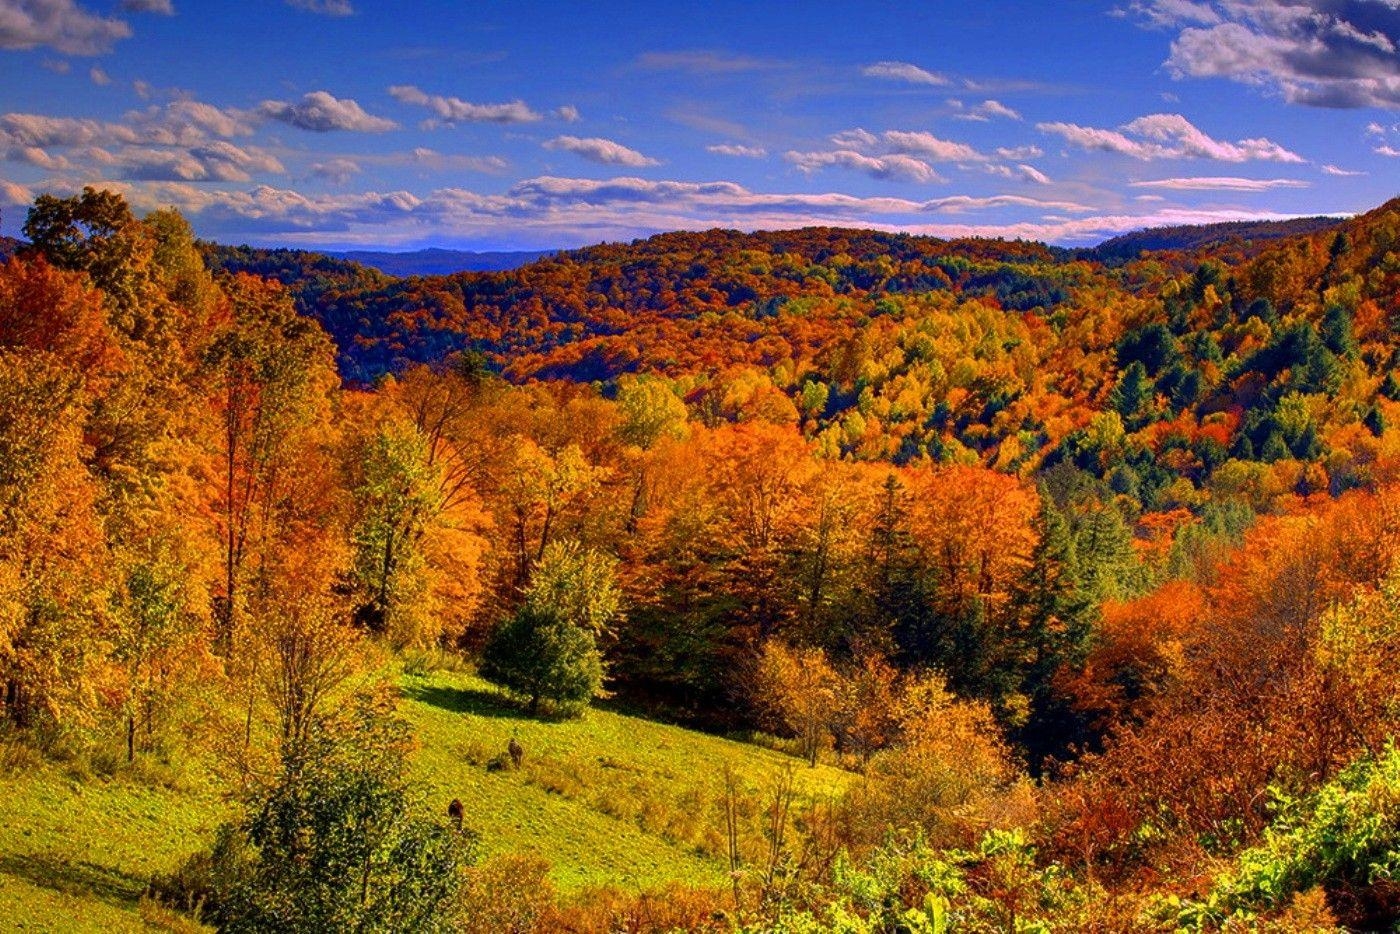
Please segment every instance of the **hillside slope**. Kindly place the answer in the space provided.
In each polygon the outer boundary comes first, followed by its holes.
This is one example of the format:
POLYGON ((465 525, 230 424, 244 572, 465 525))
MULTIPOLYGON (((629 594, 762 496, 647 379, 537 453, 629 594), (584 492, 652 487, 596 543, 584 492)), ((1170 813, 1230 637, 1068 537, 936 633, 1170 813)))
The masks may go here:
MULTIPOLYGON (((564 891, 607 884, 640 891, 670 882, 715 883, 722 881, 720 826, 713 799, 725 763, 757 791, 792 764, 799 787, 816 796, 839 790, 849 776, 826 766, 812 770, 777 752, 602 710, 592 710, 582 720, 554 722, 525 719, 486 683, 462 673, 404 677, 401 713, 413 724, 420 746, 413 766, 426 809, 441 814, 454 796, 466 804, 467 824, 481 834, 481 854, 532 853, 551 862, 555 883, 564 891), (501 754, 513 734, 528 751, 522 770, 487 770, 491 759, 501 754)), ((225 790, 183 781, 177 790, 121 778, 75 777, 57 765, 32 763, 0 780, 0 922, 28 931, 117 933, 161 928, 161 919, 140 901, 150 876, 170 871, 211 840, 215 829, 233 810, 225 790)))
POLYGON ((1207 250, 1231 243, 1246 244, 1257 251, 1266 243, 1289 237, 1309 235, 1333 229, 1343 222, 1342 218, 1320 216, 1278 221, 1249 221, 1148 228, 1116 236, 1082 252, 1086 257, 1109 263, 1131 261, 1144 252, 1207 250))

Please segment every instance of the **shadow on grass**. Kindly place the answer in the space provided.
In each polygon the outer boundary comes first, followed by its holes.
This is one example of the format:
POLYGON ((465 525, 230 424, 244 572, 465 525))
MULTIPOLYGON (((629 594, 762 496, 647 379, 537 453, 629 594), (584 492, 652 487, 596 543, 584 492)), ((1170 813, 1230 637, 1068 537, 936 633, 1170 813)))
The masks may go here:
POLYGON ((533 719, 503 695, 493 691, 473 688, 451 688, 438 685, 409 685, 404 687, 403 694, 407 698, 451 712, 506 719, 527 720, 533 719))
POLYGON ((90 896, 117 907, 130 908, 137 904, 147 885, 146 880, 109 868, 86 862, 67 862, 46 854, 32 854, 24 856, 10 855, 0 856, 0 873, 16 877, 36 886, 69 895, 90 896))
POLYGON ((576 714, 554 708, 544 702, 539 711, 532 715, 504 694, 477 688, 451 688, 438 685, 408 685, 401 690, 405 697, 451 712, 469 714, 476 716, 544 723, 562 723, 576 718, 576 714))

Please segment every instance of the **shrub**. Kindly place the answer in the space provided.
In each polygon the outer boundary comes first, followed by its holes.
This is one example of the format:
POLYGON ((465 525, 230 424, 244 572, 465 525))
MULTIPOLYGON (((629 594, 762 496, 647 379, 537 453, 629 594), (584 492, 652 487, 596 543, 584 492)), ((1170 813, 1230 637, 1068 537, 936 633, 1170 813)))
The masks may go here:
POLYGON ((499 627, 486 645, 480 670, 482 676, 506 689, 525 702, 530 713, 537 713, 542 700, 548 701, 558 713, 575 716, 601 691, 603 672, 601 657, 592 633, 563 619, 556 612, 527 606, 499 627))
POLYGON ((468 872, 462 902, 465 931, 486 934, 527 934, 541 929, 541 921, 553 909, 555 893, 548 874, 550 867, 548 861, 536 856, 508 854, 494 857, 468 872))
POLYGON ((1233 917, 1249 920, 1257 913, 1286 909, 1301 896, 1319 887, 1325 890, 1344 924, 1364 930, 1392 929, 1400 915, 1400 821, 1400 751, 1393 744, 1380 756, 1362 758, 1308 798, 1296 801, 1275 791, 1278 815, 1265 833, 1262 843, 1241 853, 1232 871, 1220 876, 1207 900, 1183 903, 1177 915, 1183 926, 1208 929, 1233 917))
POLYGON ((343 721, 319 725, 302 744, 286 750, 278 776, 251 796, 243 819, 222 829, 211 852, 194 857, 173 876, 153 885, 155 892, 182 909, 200 911, 226 931, 444 931, 456 928, 464 868, 472 861, 475 836, 417 817, 404 775, 408 726, 387 714, 382 703, 363 698, 343 721))

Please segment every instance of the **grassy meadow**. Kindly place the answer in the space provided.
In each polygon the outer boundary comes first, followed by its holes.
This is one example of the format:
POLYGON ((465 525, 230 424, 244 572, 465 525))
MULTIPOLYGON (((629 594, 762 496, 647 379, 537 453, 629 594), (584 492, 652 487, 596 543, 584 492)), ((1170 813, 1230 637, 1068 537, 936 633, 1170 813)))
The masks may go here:
MULTIPOLYGON (((782 773, 791 767, 798 794, 818 798, 836 793, 848 774, 824 765, 812 770, 796 758, 768 749, 595 708, 580 719, 557 722, 526 717, 494 688, 468 672, 402 674, 401 714, 412 723, 420 744, 414 763, 424 809, 443 814, 455 797, 465 804, 466 824, 481 834, 480 855, 485 861, 501 853, 530 853, 549 861, 555 886, 566 892, 607 884, 644 891, 671 881, 721 884, 728 869, 720 797, 726 764, 739 779, 741 805, 753 814, 782 773), (514 735, 526 751, 521 770, 510 769, 505 748, 514 735)), ((197 926, 141 899, 149 878, 172 870, 211 840, 216 827, 234 810, 227 790, 191 776, 203 773, 196 763, 177 771, 115 768, 111 776, 14 752, 0 783, 0 928, 30 931, 84 931, 195 930, 197 926)))

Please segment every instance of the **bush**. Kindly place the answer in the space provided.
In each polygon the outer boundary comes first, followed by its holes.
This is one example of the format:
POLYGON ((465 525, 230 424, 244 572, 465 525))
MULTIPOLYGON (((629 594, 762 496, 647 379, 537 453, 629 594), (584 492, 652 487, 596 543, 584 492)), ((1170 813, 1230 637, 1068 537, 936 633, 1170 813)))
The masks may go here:
POLYGON ((554 907, 555 892, 548 875, 550 867, 549 862, 537 856, 508 854, 495 857, 469 872, 463 898, 464 931, 485 934, 528 934, 541 929, 542 920, 554 907))
POLYGON ((1400 822, 1400 751, 1392 745, 1379 758, 1363 758, 1305 800, 1293 800, 1276 791, 1278 814, 1259 845, 1240 854, 1232 871, 1220 877, 1206 901, 1183 903, 1175 918, 1185 927, 1211 928, 1233 917, 1252 918, 1256 912, 1283 910, 1314 889, 1323 888, 1345 926, 1367 930, 1391 930, 1400 920, 1400 822))
POLYGON ((548 701, 556 711, 564 715, 576 715, 601 691, 603 672, 601 657, 592 633, 563 619, 554 611, 527 607, 499 626, 485 648, 480 669, 481 676, 505 688, 526 703, 530 714, 538 713, 541 700, 548 701))
POLYGON ((417 816, 404 776, 408 734, 406 724, 387 715, 384 701, 363 698, 343 721, 318 726, 304 743, 285 752, 279 776, 252 795, 242 820, 221 829, 213 849, 190 860, 174 875, 153 884, 153 892, 169 905, 200 913, 226 931, 321 932, 444 931, 457 929, 464 870, 473 859, 475 836, 417 816))

